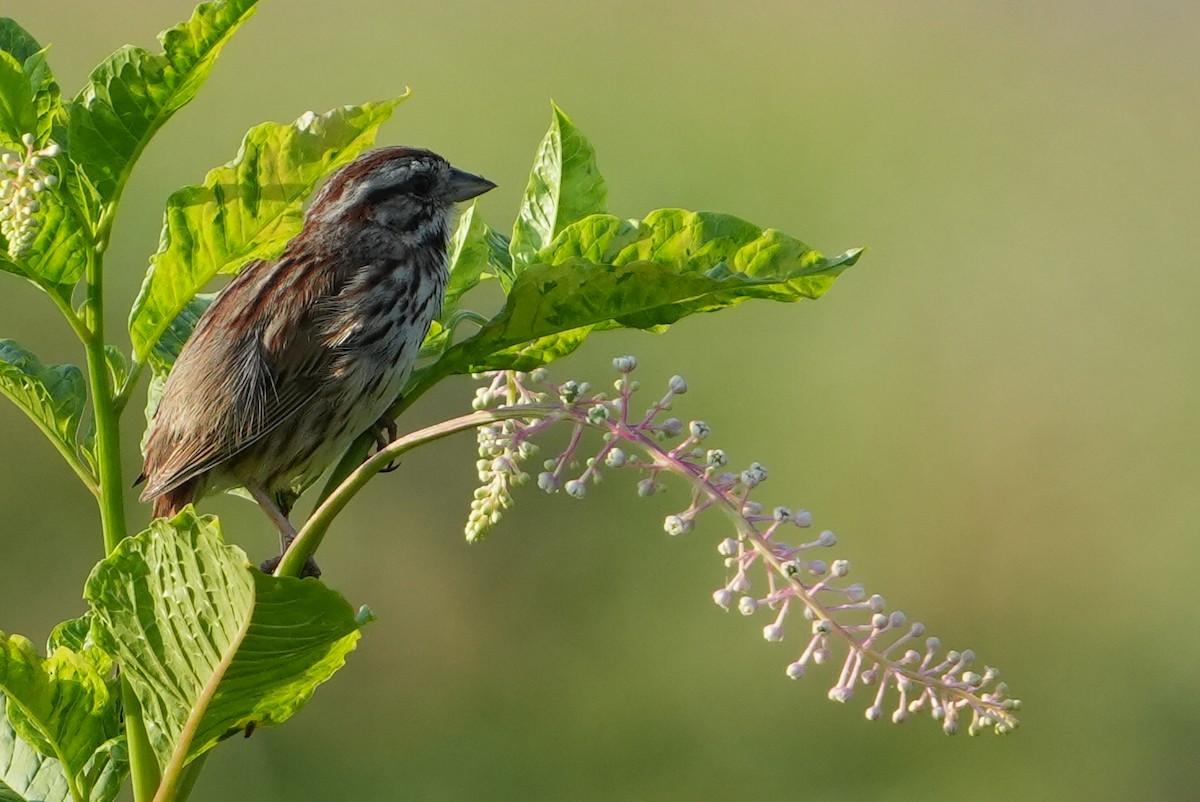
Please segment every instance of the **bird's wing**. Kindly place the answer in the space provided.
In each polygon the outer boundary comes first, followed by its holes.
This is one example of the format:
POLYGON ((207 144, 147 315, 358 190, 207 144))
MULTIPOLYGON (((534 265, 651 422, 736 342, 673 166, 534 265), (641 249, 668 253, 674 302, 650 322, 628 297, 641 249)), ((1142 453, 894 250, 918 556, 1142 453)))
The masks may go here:
POLYGON ((294 289, 272 278, 280 275, 277 265, 258 263, 245 270, 208 309, 175 363, 154 418, 146 449, 144 501, 152 499, 224 463, 267 435, 309 403, 326 372, 333 353, 321 340, 317 326, 322 306, 337 293, 336 281, 324 276, 316 292, 301 303, 277 297, 294 289), (287 309, 295 309, 294 325, 282 325, 287 309))

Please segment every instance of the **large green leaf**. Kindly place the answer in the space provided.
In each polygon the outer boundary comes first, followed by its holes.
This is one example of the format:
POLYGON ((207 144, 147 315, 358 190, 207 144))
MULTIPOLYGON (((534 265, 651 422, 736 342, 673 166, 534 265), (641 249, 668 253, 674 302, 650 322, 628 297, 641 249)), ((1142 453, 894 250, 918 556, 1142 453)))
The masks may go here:
POLYGON ((0 802, 64 802, 72 797, 61 762, 41 754, 29 744, 19 738, 9 722, 7 712, 8 702, 4 694, 0 692, 0 802))
POLYGON ((73 365, 44 365, 33 354, 11 339, 0 339, 0 392, 15 402, 51 440, 64 455, 75 455, 75 440, 86 403, 86 383, 81 371, 73 365))
POLYGON ((191 18, 159 35, 164 52, 155 55, 131 46, 120 48, 99 65, 69 108, 68 140, 71 157, 85 172, 98 193, 101 203, 106 203, 118 194, 146 143, 167 120, 194 97, 208 75, 223 45, 254 11, 257 0, 219 0, 198 5, 191 18))
POLYGON ((64 113, 61 106, 59 87, 52 75, 45 57, 46 50, 26 31, 11 18, 0 18, 0 50, 11 55, 22 67, 31 89, 34 109, 36 114, 36 127, 18 132, 22 134, 33 133, 40 146, 48 140, 52 127, 63 120, 64 113))
POLYGON ((407 95, 378 103, 343 107, 321 115, 306 114, 290 125, 268 123, 253 128, 247 134, 234 161, 209 172, 203 184, 185 187, 169 196, 159 251, 151 259, 151 265, 129 319, 135 359, 143 362, 157 341, 201 288, 218 273, 235 273, 251 260, 275 257, 302 226, 302 204, 321 180, 333 170, 349 162, 372 144, 377 130, 407 95))
POLYGON ((126 770, 125 752, 120 730, 117 703, 108 680, 96 670, 96 662, 66 647, 56 648, 47 659, 41 658, 27 638, 0 635, 0 690, 3 694, 0 728, 0 780, 17 799, 61 799, 69 797, 100 802, 115 798, 126 770))
POLYGON ((566 228, 538 256, 538 262, 519 274, 502 310, 473 336, 450 347, 438 361, 419 370, 410 382, 408 393, 417 391, 449 374, 506 368, 529 370, 575 350, 592 331, 626 327, 659 330, 687 315, 721 309, 754 297, 789 302, 822 296, 839 273, 858 259, 861 248, 828 259, 796 239, 774 230, 764 230, 731 215, 668 209, 655 212, 643 220, 626 221, 607 215, 593 215, 566 228))
POLYGON ((514 228, 509 250, 517 266, 533 263, 536 255, 570 224, 588 215, 605 212, 607 189, 596 163, 596 154, 591 144, 557 105, 553 105, 553 118, 550 128, 539 147, 514 228))
POLYGON ((91 573, 85 593, 97 615, 94 633, 101 646, 116 656, 142 707, 151 743, 162 764, 182 765, 214 746, 220 739, 251 724, 265 725, 283 722, 305 703, 317 686, 337 672, 360 636, 354 613, 343 597, 314 579, 274 578, 250 568, 241 549, 224 544, 215 517, 196 517, 190 507, 170 521, 156 520, 149 529, 125 541, 91 573))

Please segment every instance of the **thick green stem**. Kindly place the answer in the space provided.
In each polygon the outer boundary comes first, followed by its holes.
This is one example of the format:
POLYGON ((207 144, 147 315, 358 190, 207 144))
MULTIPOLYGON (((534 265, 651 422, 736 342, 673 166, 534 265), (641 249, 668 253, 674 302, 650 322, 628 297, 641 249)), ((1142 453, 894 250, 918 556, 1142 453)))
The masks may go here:
POLYGON ((315 553, 333 520, 372 477, 405 452, 456 433, 484 426, 490 423, 517 418, 539 418, 555 414, 560 408, 547 405, 525 405, 481 411, 445 421, 400 437, 363 462, 327 494, 300 530, 274 572, 274 576, 298 576, 309 556, 315 553))
MULTIPOLYGON (((99 487, 98 501, 106 554, 111 554, 127 534, 124 503, 124 481, 122 477, 119 415, 113 403, 114 395, 104 351, 103 274, 100 247, 89 254, 86 277, 87 284, 84 320, 88 334, 85 344, 96 433, 96 458, 99 487)), ((121 681, 124 716, 135 802, 144 802, 151 799, 158 784, 158 767, 141 715, 141 707, 125 678, 121 681)))
POLYGON ((157 760, 149 741, 139 702, 127 680, 123 679, 121 684, 123 710, 127 743, 129 748, 131 780, 135 802, 147 802, 152 799, 159 784, 160 778, 157 760))

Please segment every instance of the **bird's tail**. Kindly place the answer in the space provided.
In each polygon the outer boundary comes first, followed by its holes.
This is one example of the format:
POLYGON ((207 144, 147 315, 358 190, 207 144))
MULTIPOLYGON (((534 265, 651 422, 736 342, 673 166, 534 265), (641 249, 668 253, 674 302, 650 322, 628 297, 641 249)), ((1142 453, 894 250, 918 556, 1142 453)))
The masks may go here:
POLYGON ((196 500, 197 483, 193 480, 164 492, 153 499, 152 513, 154 518, 172 517, 179 513, 182 509, 196 500))

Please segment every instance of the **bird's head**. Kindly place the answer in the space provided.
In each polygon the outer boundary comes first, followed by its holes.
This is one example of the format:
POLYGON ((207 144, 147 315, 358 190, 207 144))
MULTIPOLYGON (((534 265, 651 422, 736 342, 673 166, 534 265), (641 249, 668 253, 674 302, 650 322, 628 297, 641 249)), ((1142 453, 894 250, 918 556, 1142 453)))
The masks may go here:
POLYGON ((353 224, 370 227, 381 227, 405 239, 421 240, 430 234, 444 232, 454 203, 472 199, 495 187, 491 181, 453 167, 442 157, 428 150, 399 146, 370 151, 334 173, 316 197, 307 214, 307 222, 321 224, 353 224))

